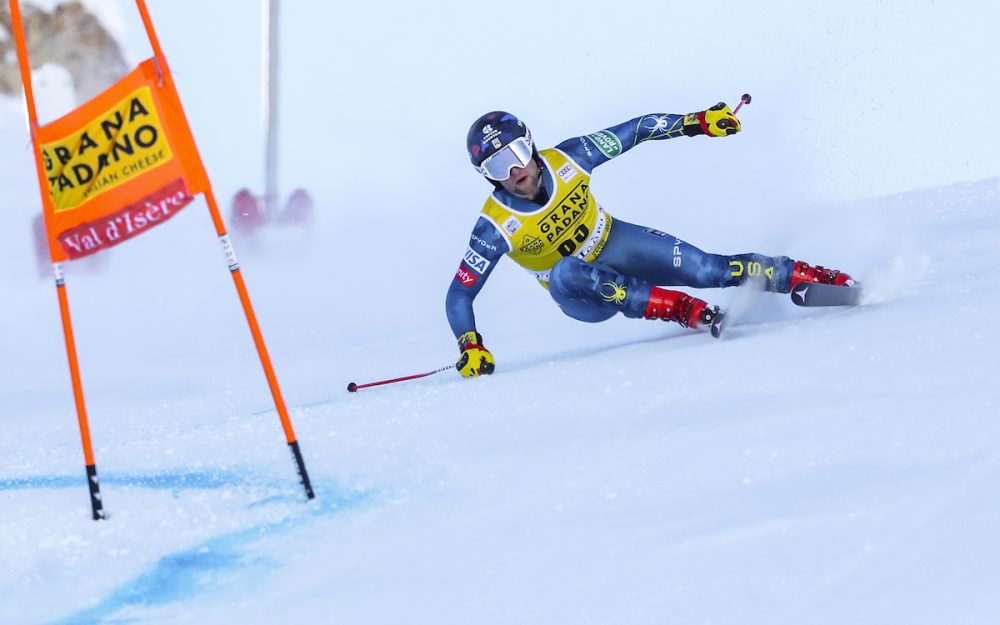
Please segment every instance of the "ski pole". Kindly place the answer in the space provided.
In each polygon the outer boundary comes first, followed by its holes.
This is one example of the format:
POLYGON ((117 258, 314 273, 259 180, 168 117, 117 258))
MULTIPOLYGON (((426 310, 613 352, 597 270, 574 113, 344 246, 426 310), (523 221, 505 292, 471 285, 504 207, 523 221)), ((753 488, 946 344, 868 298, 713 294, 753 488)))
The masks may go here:
POLYGON ((743 105, 751 103, 751 98, 750 94, 743 94, 740 100, 740 102, 736 107, 733 112, 734 115, 739 112, 743 105))
POLYGON ((416 374, 397 378, 378 381, 361 384, 357 384, 354 382, 350 382, 347 387, 348 392, 355 392, 359 389, 376 386, 394 383, 425 377, 451 369, 456 368, 455 363, 432 371, 424 373, 416 374))

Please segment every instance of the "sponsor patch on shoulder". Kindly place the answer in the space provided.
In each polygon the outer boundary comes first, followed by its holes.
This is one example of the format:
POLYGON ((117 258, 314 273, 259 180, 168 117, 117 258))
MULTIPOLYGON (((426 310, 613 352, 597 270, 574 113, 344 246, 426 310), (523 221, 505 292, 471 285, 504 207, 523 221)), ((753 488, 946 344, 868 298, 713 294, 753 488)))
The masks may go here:
POLYGON ((651 228, 645 228, 643 232, 662 238, 668 238, 669 235, 667 233, 651 228))

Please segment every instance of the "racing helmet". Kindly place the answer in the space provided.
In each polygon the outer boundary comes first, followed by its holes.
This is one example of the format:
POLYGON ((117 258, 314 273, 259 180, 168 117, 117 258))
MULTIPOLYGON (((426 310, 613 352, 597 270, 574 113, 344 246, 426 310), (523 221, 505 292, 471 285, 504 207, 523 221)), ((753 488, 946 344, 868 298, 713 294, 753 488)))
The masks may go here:
POLYGON ((482 175, 494 183, 508 179, 512 167, 525 167, 534 156, 535 150, 530 131, 524 123, 512 114, 502 111, 495 111, 482 115, 472 124, 467 135, 467 148, 471 162, 482 175))

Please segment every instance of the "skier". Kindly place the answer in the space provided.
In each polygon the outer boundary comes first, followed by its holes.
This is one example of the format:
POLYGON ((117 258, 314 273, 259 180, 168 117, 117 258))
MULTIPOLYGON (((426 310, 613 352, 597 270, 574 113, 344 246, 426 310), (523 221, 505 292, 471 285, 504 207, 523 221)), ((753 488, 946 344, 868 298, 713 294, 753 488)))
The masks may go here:
POLYGON ((537 150, 528 127, 514 115, 500 111, 488 112, 473 123, 467 135, 467 148, 472 164, 495 187, 471 233, 469 247, 447 292, 446 312, 461 353, 456 369, 464 376, 488 375, 494 372, 495 361, 476 329, 473 302, 504 253, 536 277, 567 316, 586 322, 601 322, 619 313, 631 318, 662 319, 689 328, 712 328, 716 337, 724 313, 699 298, 663 286, 705 288, 738 286, 753 278, 761 281, 765 290, 786 294, 802 281, 851 286, 855 281, 845 273, 780 256, 774 257, 753 253, 730 255, 711 254, 662 231, 614 218, 596 201, 589 188, 592 170, 645 141, 687 136, 725 137, 741 131, 741 124, 731 109, 722 102, 706 110, 688 114, 648 114, 585 136, 571 138, 550 149, 537 150))

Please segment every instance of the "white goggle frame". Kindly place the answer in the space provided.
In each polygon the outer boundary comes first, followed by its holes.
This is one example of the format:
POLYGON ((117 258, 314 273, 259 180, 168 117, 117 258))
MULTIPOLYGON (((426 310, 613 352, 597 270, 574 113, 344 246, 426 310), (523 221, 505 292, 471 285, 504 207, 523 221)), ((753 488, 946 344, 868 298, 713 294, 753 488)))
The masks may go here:
POLYGON ((531 160, 533 152, 533 146, 529 132, 523 137, 519 137, 503 147, 497 152, 484 160, 478 169, 482 175, 492 180, 499 181, 507 180, 510 176, 510 172, 513 167, 526 167, 531 160))

